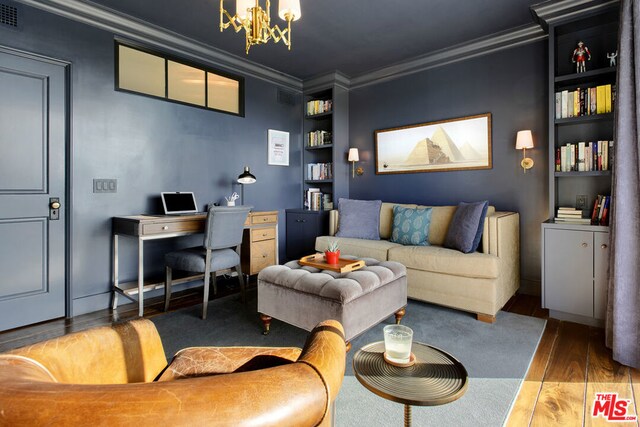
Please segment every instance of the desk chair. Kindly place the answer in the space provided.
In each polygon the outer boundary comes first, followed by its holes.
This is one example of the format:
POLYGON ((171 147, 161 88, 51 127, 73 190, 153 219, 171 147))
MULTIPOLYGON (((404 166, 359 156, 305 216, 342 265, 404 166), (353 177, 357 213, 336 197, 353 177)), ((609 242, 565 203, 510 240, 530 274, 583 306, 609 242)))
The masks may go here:
POLYGON ((190 248, 171 252, 165 255, 165 311, 168 310, 171 295, 172 279, 172 270, 177 269, 191 272, 204 273, 204 291, 202 319, 206 319, 209 296, 210 278, 213 283, 215 293, 216 285, 216 275, 217 271, 235 268, 240 284, 242 300, 246 301, 244 277, 241 268, 240 253, 244 224, 252 206, 224 207, 217 207, 213 206, 209 209, 206 221, 203 246, 190 248))

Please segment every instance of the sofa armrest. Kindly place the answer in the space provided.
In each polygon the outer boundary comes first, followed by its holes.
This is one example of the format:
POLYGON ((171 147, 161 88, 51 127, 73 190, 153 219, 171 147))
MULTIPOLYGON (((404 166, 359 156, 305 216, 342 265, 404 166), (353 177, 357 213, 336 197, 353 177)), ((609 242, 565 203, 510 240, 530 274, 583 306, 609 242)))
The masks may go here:
POLYGON ((333 236, 337 233, 338 229, 338 210, 334 209, 329 212, 329 236, 333 236))
POLYGON ((519 214, 514 212, 496 212, 487 217, 488 227, 488 249, 487 253, 497 256, 500 260, 501 267, 499 292, 498 299, 502 305, 516 292, 520 285, 520 267, 519 214))
POLYGON ((45 366, 56 380, 64 383, 87 384, 119 384, 152 381, 167 365, 164 349, 155 325, 149 319, 138 319, 128 322, 81 331, 35 344, 10 351, 9 353, 31 359, 45 366))
POLYGON ((497 256, 501 258, 506 257, 510 257, 514 255, 519 255, 519 214, 514 212, 495 212, 491 215, 487 216, 487 220, 485 224, 485 231, 488 231, 488 239, 485 239, 487 243, 487 253, 497 256))
MULTIPOLYGON (((346 352, 343 327, 336 321, 328 320, 315 327, 302 350, 290 348, 263 349, 247 348, 248 354, 266 353, 285 358, 289 363, 265 369, 219 375, 207 375, 170 381, 123 384, 78 384, 58 383, 39 362, 17 355, 0 355, 0 425, 51 425, 194 425, 198 424, 272 426, 292 425, 303 426, 329 425, 331 421, 330 409, 338 394, 345 371, 346 352)), ((243 352, 240 348, 223 350, 229 355, 243 352)))

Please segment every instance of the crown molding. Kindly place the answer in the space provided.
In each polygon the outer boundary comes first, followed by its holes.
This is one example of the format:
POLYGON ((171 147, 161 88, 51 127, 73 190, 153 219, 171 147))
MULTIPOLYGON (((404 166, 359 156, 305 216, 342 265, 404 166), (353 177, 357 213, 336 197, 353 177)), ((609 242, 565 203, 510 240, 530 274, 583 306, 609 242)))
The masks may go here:
POLYGON ((346 90, 350 90, 351 86, 349 77, 339 71, 335 71, 330 73, 319 75, 303 81, 303 91, 305 93, 318 91, 334 85, 346 90))
POLYGON ((430 69, 465 60, 545 39, 549 36, 536 24, 531 24, 511 30, 494 34, 448 48, 424 55, 370 72, 351 78, 351 89, 372 85, 395 79, 430 69))
POLYGON ((531 13, 536 21, 548 31, 548 26, 567 20, 571 20, 584 14, 595 13, 618 4, 620 0, 547 0, 547 1, 530 6, 531 13))
POLYGON ((114 33, 115 35, 125 37, 154 47, 165 51, 168 50, 180 56, 186 56, 199 62, 209 63, 227 70, 266 81, 298 92, 302 92, 302 80, 227 52, 144 21, 126 15, 105 7, 99 6, 87 1, 69 0, 15 0, 20 3, 114 33))

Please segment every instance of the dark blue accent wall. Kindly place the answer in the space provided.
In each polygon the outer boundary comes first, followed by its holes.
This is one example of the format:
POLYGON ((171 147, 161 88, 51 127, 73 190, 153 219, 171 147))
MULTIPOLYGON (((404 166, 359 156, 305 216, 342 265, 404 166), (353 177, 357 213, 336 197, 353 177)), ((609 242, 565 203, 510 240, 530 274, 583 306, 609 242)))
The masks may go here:
POLYGON ((350 91, 350 146, 359 148, 364 175, 350 180, 350 197, 361 199, 380 199, 384 201, 438 205, 456 204, 461 201, 474 201, 486 199, 499 210, 520 212, 521 242, 521 271, 525 286, 540 286, 540 225, 547 217, 548 178, 547 163, 547 79, 546 42, 541 41, 515 48, 455 63, 379 84, 350 91), (488 170, 421 173, 389 175, 375 175, 375 157, 374 130, 485 113, 492 113, 492 142, 493 168, 488 170), (533 169, 524 174, 520 164, 522 152, 515 149, 516 131, 531 128, 534 136, 535 149, 526 152, 536 163, 533 169))
MULTIPOLYGON (((70 164, 72 196, 71 280, 74 315, 107 307, 111 285, 111 220, 112 216, 162 212, 158 196, 161 191, 194 191, 201 209, 209 202, 219 202, 233 191, 240 193, 240 185, 234 183, 244 165, 249 165, 258 182, 245 188, 245 203, 253 205, 256 210, 279 210, 281 259, 285 248, 284 209, 301 207, 301 105, 285 105, 277 102, 277 86, 255 78, 245 78, 245 118, 205 110, 126 93, 114 91, 114 34, 22 5, 22 30, 15 31, 0 27, 0 44, 71 62, 71 116, 70 137, 71 143, 70 164), (290 131, 290 167, 267 166, 267 129, 290 131), (117 178, 119 191, 114 194, 93 194, 92 178, 117 178)), ((190 237, 167 242, 145 243, 147 271, 159 273, 163 271, 163 254, 172 248, 200 244, 202 238, 190 237)), ((121 239, 121 279, 136 278, 137 249, 134 240, 121 239)), ((216 63, 204 64, 216 68, 216 63)))

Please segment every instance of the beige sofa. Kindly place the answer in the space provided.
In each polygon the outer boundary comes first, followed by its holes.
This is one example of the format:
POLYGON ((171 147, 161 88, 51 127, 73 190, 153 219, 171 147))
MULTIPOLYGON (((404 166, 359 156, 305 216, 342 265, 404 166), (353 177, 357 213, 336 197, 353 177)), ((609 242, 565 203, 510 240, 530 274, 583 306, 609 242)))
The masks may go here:
MULTIPOLYGON (((467 254, 442 247, 450 223, 457 206, 433 206, 429 235, 430 246, 404 246, 389 241, 392 229, 394 203, 382 203, 380 215, 380 240, 334 237, 339 224, 338 211, 333 209, 330 214, 330 236, 321 236, 316 239, 315 250, 323 252, 330 241, 337 240, 342 254, 346 254, 400 262, 407 267, 408 297, 475 313, 480 321, 494 322, 496 314, 516 291, 520 282, 519 227, 519 214, 512 212, 496 212, 494 207, 489 206, 485 220, 483 236, 478 252, 467 254)), ((398 204, 404 207, 424 207, 416 205, 398 204)))

